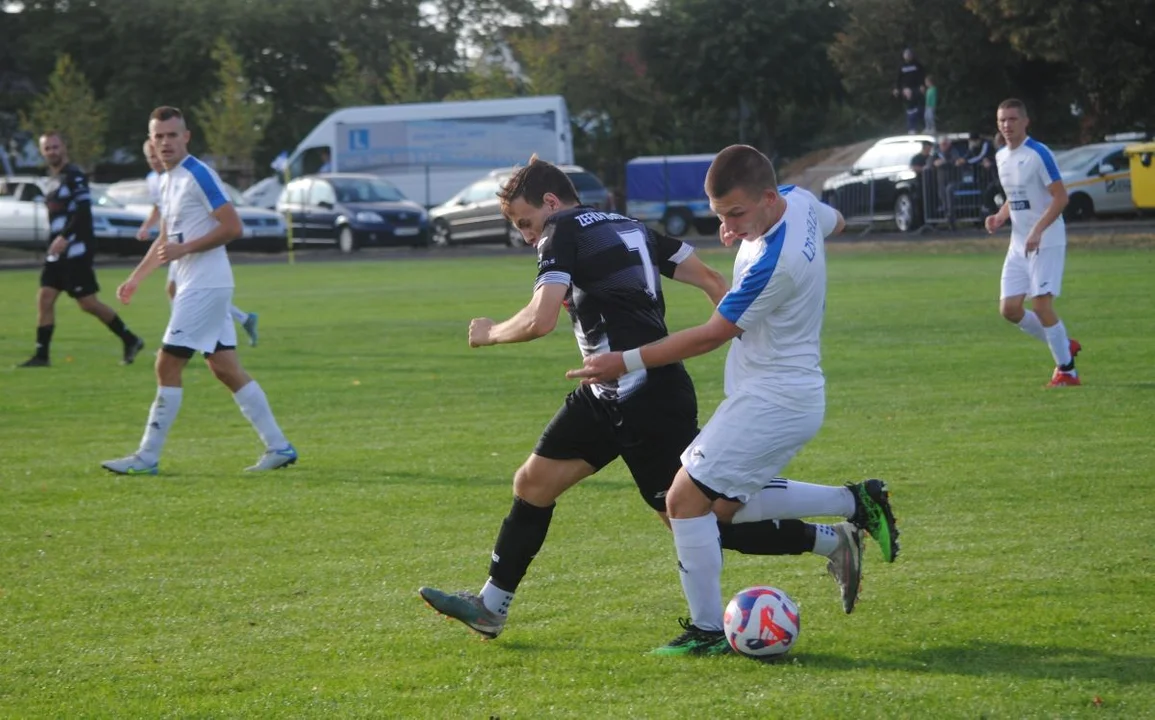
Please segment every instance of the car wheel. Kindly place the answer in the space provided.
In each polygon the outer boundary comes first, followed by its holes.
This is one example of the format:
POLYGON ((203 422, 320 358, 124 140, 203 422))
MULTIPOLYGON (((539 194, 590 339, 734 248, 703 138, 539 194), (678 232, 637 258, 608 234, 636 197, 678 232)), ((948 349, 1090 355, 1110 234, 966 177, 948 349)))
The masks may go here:
POLYGON ((668 235, 675 237, 679 237, 685 234, 689 228, 691 219, 688 213, 682 210, 670 211, 663 220, 665 231, 668 235))
POLYGON ((338 232, 338 247, 341 252, 347 254, 353 252, 358 249, 355 237, 351 228, 347 226, 342 226, 338 232))
POLYGON ((912 197, 909 193, 900 193, 895 201, 894 216, 895 225, 900 232, 910 232, 916 229, 919 223, 918 212, 914 201, 912 197))
POLYGON ((1073 222, 1087 221, 1094 217, 1094 207, 1092 199, 1087 195, 1083 193, 1075 193, 1070 196, 1068 204, 1063 213, 1063 216, 1066 221, 1073 222))
POLYGON ((522 248, 527 245, 524 238, 519 230, 511 224, 507 224, 507 244, 513 248, 522 248))
POLYGON ((442 219, 438 219, 434 221, 432 228, 432 243, 439 247, 449 247, 452 243, 450 226, 448 222, 442 219))

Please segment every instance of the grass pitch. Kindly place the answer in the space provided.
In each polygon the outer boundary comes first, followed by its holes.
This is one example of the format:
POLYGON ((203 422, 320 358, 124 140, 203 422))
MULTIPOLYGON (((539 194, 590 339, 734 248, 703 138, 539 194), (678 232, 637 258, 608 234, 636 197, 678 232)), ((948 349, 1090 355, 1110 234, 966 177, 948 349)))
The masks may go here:
MULTIPOLYGON (((679 632, 674 619, 684 612, 670 537, 637 495, 620 463, 582 484, 560 501, 548 539, 522 586, 504 635, 485 643, 424 607, 416 587, 480 588, 493 540, 510 501, 510 478, 571 385, 563 371, 580 363, 568 326, 531 344, 470 350, 465 342, 468 320, 483 315, 503 319, 527 301, 536 269, 530 255, 236 267, 238 304, 261 315, 261 345, 240 352, 302 456, 297 467, 260 477, 241 472, 260 454, 259 442, 228 394, 196 360, 185 375, 187 393, 156 478, 117 478, 101 471, 99 462, 134 450, 156 388, 149 364, 168 315, 159 274, 122 315, 150 344, 136 366, 118 367, 119 344, 101 325, 61 300, 51 369, 0 372, 0 717, 669 717, 899 718, 1150 717, 1155 703, 1154 531, 1155 407, 1155 252, 1148 248, 1071 248, 1059 311, 1085 350, 1078 363, 1086 386, 1049 392, 1050 353, 996 314, 1001 248, 941 244, 862 250, 832 247, 824 353, 829 406, 824 429, 788 469, 789 477, 831 484, 875 475, 889 480, 903 535, 903 554, 890 566, 868 545, 862 599, 853 616, 841 614, 835 586, 817 557, 757 558, 727 554, 724 589, 773 583, 801 603, 803 632, 789 663, 768 667, 739 658, 669 659, 645 654, 679 632)), ((13 365, 33 349, 35 271, 0 273, 0 358, 13 365)), ((721 398, 721 352, 689 362, 706 419, 721 398)), ((703 321, 710 309, 696 290, 666 284, 673 329, 703 321)), ((105 299, 128 271, 104 268, 105 299)), ((725 272, 731 255, 710 251, 705 256, 725 272)))

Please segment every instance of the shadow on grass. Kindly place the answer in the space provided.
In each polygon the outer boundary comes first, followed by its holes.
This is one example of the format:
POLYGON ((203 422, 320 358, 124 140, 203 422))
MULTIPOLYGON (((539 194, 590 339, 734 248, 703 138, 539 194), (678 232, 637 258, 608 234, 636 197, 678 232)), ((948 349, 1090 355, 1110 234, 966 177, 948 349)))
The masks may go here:
POLYGON ((918 673, 983 676, 1014 676, 1031 679, 1065 678, 1072 677, 1104 679, 1122 683, 1155 684, 1155 657, 1114 654, 1095 649, 976 642, 971 644, 929 648, 886 660, 859 660, 840 655, 801 652, 793 659, 800 665, 828 669, 890 669, 918 673))

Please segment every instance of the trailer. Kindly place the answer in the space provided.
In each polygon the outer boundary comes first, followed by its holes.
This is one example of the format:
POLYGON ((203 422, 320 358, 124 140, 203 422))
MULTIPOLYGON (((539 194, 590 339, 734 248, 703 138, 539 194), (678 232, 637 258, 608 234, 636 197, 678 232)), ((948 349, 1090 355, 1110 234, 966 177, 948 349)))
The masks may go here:
POLYGON ((648 156, 631 159, 626 164, 626 210, 629 215, 644 222, 660 223, 669 235, 682 236, 692 228, 702 232, 712 232, 718 223, 704 191, 705 176, 715 156, 711 154, 700 155, 648 156))

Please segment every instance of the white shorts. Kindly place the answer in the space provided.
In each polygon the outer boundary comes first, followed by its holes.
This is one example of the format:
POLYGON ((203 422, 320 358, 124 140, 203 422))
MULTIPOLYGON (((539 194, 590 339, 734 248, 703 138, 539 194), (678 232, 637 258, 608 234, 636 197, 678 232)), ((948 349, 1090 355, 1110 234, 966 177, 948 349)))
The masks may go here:
POLYGON ((229 311, 233 293, 233 288, 185 289, 179 287, 172 303, 170 320, 163 339, 163 345, 187 348, 205 353, 212 353, 220 346, 235 348, 237 343, 236 330, 229 311))
POLYGON ((1065 259, 1065 246, 1044 248, 1027 256, 1022 249, 1012 246, 1008 251, 1004 264, 1001 277, 1001 298, 1024 296, 1031 298, 1049 294, 1056 297, 1060 296, 1065 259))
POLYGON ((693 479, 727 498, 745 502, 780 474, 797 452, 816 435, 823 422, 824 409, 801 411, 782 407, 768 398, 748 393, 737 393, 726 398, 697 437, 680 456, 683 466, 693 479))

